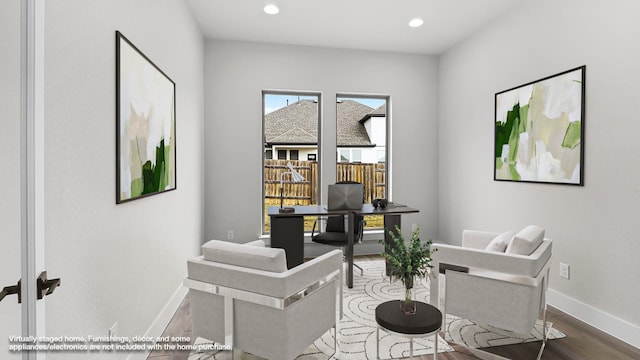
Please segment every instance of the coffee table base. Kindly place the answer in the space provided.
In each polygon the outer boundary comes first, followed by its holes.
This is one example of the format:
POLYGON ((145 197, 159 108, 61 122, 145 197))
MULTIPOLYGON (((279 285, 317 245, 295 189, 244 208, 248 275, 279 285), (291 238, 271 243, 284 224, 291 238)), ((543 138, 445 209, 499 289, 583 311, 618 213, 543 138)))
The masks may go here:
POLYGON ((391 334, 404 337, 409 338, 410 342, 410 355, 409 359, 413 359, 413 339, 416 338, 428 337, 429 336, 434 335, 434 347, 433 360, 437 359, 438 347, 438 340, 437 335, 440 330, 440 327, 434 331, 429 333, 419 334, 408 334, 395 332, 378 325, 376 329, 376 360, 393 360, 393 358, 385 359, 381 359, 379 356, 379 339, 380 341, 379 333, 381 329, 391 334))

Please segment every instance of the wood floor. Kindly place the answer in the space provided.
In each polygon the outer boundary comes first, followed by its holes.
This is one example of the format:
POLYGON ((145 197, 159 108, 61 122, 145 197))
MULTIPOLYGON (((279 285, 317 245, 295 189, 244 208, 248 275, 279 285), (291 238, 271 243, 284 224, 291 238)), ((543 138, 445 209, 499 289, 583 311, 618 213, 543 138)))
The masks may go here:
MULTIPOLYGON (((604 360, 635 360, 640 359, 640 350, 578 320, 552 307, 548 309, 548 318, 555 328, 564 333, 567 337, 548 341, 541 359, 550 360, 568 359, 573 360, 583 359, 604 360)), ((181 336, 193 339, 191 332, 191 317, 188 296, 183 302, 162 335, 173 337, 181 336)), ((535 359, 540 347, 540 342, 495 347, 482 349, 504 357, 518 360, 523 359, 535 359)), ((176 351, 159 351, 153 352, 149 355, 148 360, 180 360, 188 358, 189 351, 176 351)), ((438 359, 459 360, 478 359, 463 348, 452 344, 456 352, 438 353, 438 359)), ((374 256, 358 257, 357 262, 381 259, 374 256)), ((413 357, 419 360, 433 359, 431 355, 413 357)))

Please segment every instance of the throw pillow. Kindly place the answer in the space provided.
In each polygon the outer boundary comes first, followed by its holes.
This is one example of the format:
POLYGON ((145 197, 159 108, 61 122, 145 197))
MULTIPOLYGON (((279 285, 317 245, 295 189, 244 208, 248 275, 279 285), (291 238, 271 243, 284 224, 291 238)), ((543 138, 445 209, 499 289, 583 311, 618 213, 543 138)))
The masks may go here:
POLYGON ((513 231, 507 231, 497 236, 489 243, 485 249, 486 251, 497 252, 505 252, 506 248, 513 237, 514 233, 513 231))
POLYGON ((510 242, 505 252, 509 254, 529 255, 535 251, 542 242, 544 238, 545 230, 539 226, 529 225, 516 234, 510 242))

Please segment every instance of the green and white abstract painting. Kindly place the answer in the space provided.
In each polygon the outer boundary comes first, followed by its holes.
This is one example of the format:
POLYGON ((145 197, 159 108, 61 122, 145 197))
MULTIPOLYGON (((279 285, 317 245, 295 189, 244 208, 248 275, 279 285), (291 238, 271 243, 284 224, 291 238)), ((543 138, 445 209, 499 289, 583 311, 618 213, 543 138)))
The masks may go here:
POLYGON ((175 189, 176 185, 175 118, 175 83, 119 32, 116 32, 116 46, 117 136, 117 171, 116 202, 120 203, 175 189))
POLYGON ((582 143, 584 123, 585 65, 577 68, 495 94, 495 180, 556 183, 582 185, 583 149, 582 143))

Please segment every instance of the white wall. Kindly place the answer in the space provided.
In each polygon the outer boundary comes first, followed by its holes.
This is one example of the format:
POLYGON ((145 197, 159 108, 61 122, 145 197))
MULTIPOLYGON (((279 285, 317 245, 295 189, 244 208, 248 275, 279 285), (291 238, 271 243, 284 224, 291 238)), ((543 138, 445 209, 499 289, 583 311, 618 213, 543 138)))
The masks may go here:
MULTIPOLYGON (((20 85, 20 0, 2 0, 0 4, 0 69, 0 149, 0 216, 0 291, 4 286, 15 285, 21 276, 20 217, 20 85)), ((17 301, 17 295, 10 295, 0 302, 0 358, 8 358, 8 336, 21 335, 21 308, 17 301)), ((20 354, 15 353, 10 358, 21 358, 20 354)))
POLYGON ((639 22, 640 2, 633 0, 619 0, 607 2, 570 0, 564 1, 543 0, 526 2, 441 57, 440 63, 439 176, 439 239, 452 243, 460 243, 461 231, 466 228, 498 231, 519 228, 531 223, 543 226, 554 243, 551 290, 574 307, 570 312, 593 307, 597 313, 582 315, 597 324, 593 317, 604 315, 621 320, 634 332, 624 340, 640 345, 640 307, 636 306, 640 293, 640 273, 637 269, 640 246, 636 221, 640 213, 640 146, 638 140, 640 124, 636 110, 640 72, 639 22), (586 94, 584 187, 500 182, 493 182, 493 147, 494 93, 578 66, 586 64, 586 94), (571 265, 571 280, 561 279, 558 275, 558 262, 571 265))
MULTIPOLYGON (((184 2, 179 0, 94 0, 56 0, 46 2, 45 88, 46 162, 45 172, 46 214, 46 265, 50 276, 62 277, 62 285, 47 301, 47 335, 105 336, 112 324, 119 321, 119 336, 132 336, 144 334, 180 285, 186 273, 186 260, 198 254, 203 235, 203 120, 203 41, 184 2), (116 131, 115 96, 115 30, 120 31, 176 83, 177 119, 177 190, 119 205, 115 204, 116 131)), ((84 357, 81 353, 50 353, 47 358, 84 357)), ((112 357, 123 358, 123 353, 114 353, 112 357)))
POLYGON ((421 224, 424 236, 434 236, 436 223, 436 154, 437 58, 426 56, 307 47, 275 45, 214 40, 207 40, 205 45, 206 183, 206 238, 226 239, 227 230, 234 230, 236 242, 246 242, 260 235, 262 183, 261 166, 262 146, 261 91, 267 89, 322 91, 322 112, 324 127, 321 137, 322 157, 326 161, 320 172, 324 186, 335 181, 335 140, 336 93, 390 94, 392 104, 393 170, 393 199, 420 209, 420 214, 403 216, 403 222, 421 224), (424 148, 425 152, 417 159, 415 155, 415 148, 424 148))

